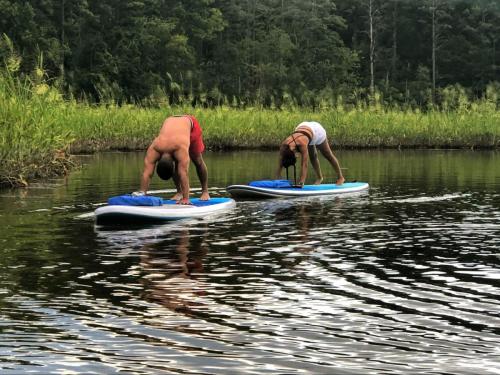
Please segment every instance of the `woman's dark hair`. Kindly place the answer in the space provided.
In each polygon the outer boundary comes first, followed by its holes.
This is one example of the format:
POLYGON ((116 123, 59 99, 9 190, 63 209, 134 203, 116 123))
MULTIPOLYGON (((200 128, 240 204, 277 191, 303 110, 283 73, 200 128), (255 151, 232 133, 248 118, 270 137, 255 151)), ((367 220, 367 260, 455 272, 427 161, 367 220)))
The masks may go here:
POLYGON ((282 155, 282 166, 286 168, 288 168, 288 167, 296 164, 296 157, 294 152, 288 147, 287 147, 283 150, 282 155))
POLYGON ((156 171, 159 177, 164 180, 167 180, 171 178, 174 172, 174 162, 171 156, 167 154, 164 154, 158 162, 157 161, 156 171))

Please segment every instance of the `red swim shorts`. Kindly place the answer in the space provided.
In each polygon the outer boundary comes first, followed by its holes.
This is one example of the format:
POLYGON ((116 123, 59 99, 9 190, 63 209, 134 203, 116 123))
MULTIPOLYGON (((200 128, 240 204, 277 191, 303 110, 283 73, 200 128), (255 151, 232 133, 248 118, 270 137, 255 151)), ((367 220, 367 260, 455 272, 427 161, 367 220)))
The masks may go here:
POLYGON ((193 116, 189 115, 187 117, 191 119, 193 125, 191 130, 190 141, 189 154, 201 154, 205 150, 205 146, 203 142, 202 135, 202 130, 197 119, 193 116))

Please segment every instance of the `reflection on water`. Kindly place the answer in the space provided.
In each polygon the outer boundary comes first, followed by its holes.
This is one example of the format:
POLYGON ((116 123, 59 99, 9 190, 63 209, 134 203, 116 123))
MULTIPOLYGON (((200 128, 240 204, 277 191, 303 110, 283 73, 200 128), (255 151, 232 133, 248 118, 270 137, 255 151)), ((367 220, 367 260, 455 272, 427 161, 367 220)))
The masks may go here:
POLYGON ((209 249, 204 240, 207 231, 191 236, 189 229, 181 229, 173 241, 166 240, 174 244, 165 246, 164 241, 157 244, 145 244, 140 250, 140 267, 142 271, 144 298, 149 301, 158 303, 172 311, 188 314, 200 306, 199 297, 204 295, 204 288, 203 283, 197 280, 197 275, 204 271, 203 259, 209 249))
MULTIPOLYGON (((66 184, 55 183, 31 190, 0 192, 1 255, 0 294, 2 321, 0 332, 1 373, 169 373, 251 374, 274 373, 451 373, 492 374, 500 372, 500 281, 500 170, 496 153, 378 152, 346 152, 339 156, 353 178, 371 182, 370 192, 340 196, 240 202, 235 210, 222 217, 116 230, 95 227, 88 214, 111 194, 132 190, 140 169, 140 154, 108 154, 89 159, 89 165, 69 178, 66 184)), ((268 176, 274 164, 262 162, 267 153, 209 154, 206 162, 211 167, 212 195, 222 194, 225 185, 268 176), (247 164, 237 175, 241 159, 247 164)), ((156 183, 155 189, 169 188, 156 183)))

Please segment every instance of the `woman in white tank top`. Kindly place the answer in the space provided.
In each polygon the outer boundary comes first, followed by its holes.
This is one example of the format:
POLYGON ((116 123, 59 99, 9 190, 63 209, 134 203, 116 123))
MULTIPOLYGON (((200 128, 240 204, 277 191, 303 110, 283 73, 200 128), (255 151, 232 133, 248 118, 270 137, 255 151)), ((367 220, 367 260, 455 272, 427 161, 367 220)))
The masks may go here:
POLYGON ((298 185, 303 186, 307 177, 308 161, 309 157, 315 171, 316 177, 315 184, 322 184, 323 177, 317 153, 318 148, 322 155, 326 158, 337 174, 336 184, 339 185, 343 184, 345 180, 342 173, 339 162, 333 153, 330 147, 325 130, 320 123, 312 121, 301 122, 296 128, 294 132, 283 141, 280 148, 279 166, 276 174, 276 178, 281 178, 282 169, 291 165, 295 165, 296 159, 295 154, 299 153, 301 156, 301 172, 298 185))

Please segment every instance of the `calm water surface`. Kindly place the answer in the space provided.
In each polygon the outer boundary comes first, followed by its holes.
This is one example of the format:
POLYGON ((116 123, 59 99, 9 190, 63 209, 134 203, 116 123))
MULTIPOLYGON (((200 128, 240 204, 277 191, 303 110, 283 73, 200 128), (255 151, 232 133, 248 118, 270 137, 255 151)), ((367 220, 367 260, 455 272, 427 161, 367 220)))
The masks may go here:
MULTIPOLYGON (((309 373, 352 374, 369 373, 500 374, 500 153, 489 152, 439 151, 342 151, 337 153, 348 178, 371 183, 370 192, 338 197, 288 200, 240 201, 235 210, 221 217, 136 228, 107 229, 95 227, 90 213, 109 197, 138 189, 143 153, 112 153, 80 158, 85 166, 65 179, 32 185, 29 189, 0 191, 0 373, 93 373, 286 374, 309 373)), ((207 153, 212 196, 225 195, 224 186, 272 176, 276 161, 274 152, 207 153)), ((155 179, 151 189, 173 189, 155 179)), ((192 185, 200 187, 192 169, 192 185)))

